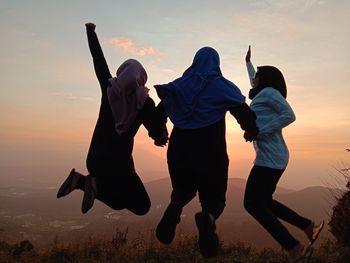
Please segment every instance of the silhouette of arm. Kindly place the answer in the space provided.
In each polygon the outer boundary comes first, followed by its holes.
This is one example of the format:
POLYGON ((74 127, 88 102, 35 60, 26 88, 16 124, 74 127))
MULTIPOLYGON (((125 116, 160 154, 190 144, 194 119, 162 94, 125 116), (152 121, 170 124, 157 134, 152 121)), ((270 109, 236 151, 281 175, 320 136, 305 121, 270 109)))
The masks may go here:
POLYGON ((241 129, 245 131, 245 138, 248 142, 249 141, 255 140, 257 135, 259 131, 256 125, 256 116, 254 112, 249 107, 246 103, 244 103, 240 105, 229 109, 230 112, 235 118, 240 125, 241 129))
POLYGON ((148 131, 148 135, 154 140, 154 144, 158 146, 166 146, 168 139, 168 133, 166 125, 167 119, 162 103, 159 103, 156 108, 153 99, 148 98, 145 102, 143 110, 144 115, 143 120, 143 124, 148 131))
POLYGON ((108 79, 112 77, 111 75, 106 61, 95 30, 95 25, 91 23, 87 23, 86 25, 86 29, 89 47, 93 60, 95 72, 101 87, 105 87, 109 85, 108 83, 108 79))
POLYGON ((253 62, 247 62, 246 65, 248 74, 251 87, 253 87, 252 80, 254 78, 256 71, 252 63, 253 62))
POLYGON ((252 87, 253 87, 252 83, 252 79, 254 78, 256 71, 251 61, 251 47, 250 44, 245 58, 246 64, 247 69, 250 82, 251 86, 252 87))

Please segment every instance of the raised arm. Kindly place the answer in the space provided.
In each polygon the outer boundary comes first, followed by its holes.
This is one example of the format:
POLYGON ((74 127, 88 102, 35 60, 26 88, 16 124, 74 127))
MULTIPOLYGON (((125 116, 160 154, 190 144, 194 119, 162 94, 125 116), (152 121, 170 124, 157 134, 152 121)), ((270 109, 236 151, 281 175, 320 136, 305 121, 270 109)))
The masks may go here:
POLYGON ((86 25, 85 23, 87 35, 89 47, 93 60, 96 75, 101 86, 102 87, 107 87, 108 85, 108 79, 112 77, 111 75, 101 47, 96 33, 95 30, 96 26, 92 23, 87 23, 86 25))
POLYGON ((246 64, 247 69, 250 82, 251 86, 252 88, 253 86, 252 79, 254 78, 256 71, 251 61, 251 47, 250 44, 245 58, 246 64))

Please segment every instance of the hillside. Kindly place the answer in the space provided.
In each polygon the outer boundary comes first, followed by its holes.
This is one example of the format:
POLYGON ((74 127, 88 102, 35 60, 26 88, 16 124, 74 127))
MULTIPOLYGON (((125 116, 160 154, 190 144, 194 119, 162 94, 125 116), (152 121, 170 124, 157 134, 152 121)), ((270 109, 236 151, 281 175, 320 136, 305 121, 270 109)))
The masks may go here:
MULTIPOLYGON (((52 187, 46 188, 30 188, 26 187, 18 188, 9 187, 0 189, 0 240, 6 240, 12 242, 17 242, 24 239, 28 239, 39 244, 44 244, 56 237, 65 240, 77 241, 83 237, 96 236, 107 239, 111 238, 117 229, 122 230, 128 228, 129 238, 134 239, 141 233, 149 238, 154 238, 154 230, 169 200, 170 192, 170 181, 168 177, 150 182, 145 184, 152 201, 151 211, 145 216, 137 216, 130 213, 126 210, 114 211, 97 201, 91 211, 84 215, 80 211, 82 192, 76 191, 67 197, 56 200, 56 188, 52 187)), ((229 178, 227 197, 227 205, 223 214, 217 222, 218 231, 222 240, 227 243, 240 240, 252 243, 255 247, 278 247, 274 241, 245 211, 243 207, 243 194, 246 180, 237 178, 229 178)), ((297 191, 281 188, 277 189, 276 198, 303 214, 313 219, 323 219, 327 221, 334 201, 331 196, 330 189, 322 187, 312 187, 297 191)), ((178 229, 179 236, 184 233, 189 234, 197 234, 193 218, 194 214, 200 209, 197 197, 183 210, 182 221, 178 229)), ((291 229, 301 240, 305 241, 304 236, 297 230, 291 229)), ((323 239, 330 236, 327 230, 321 235, 323 239)))

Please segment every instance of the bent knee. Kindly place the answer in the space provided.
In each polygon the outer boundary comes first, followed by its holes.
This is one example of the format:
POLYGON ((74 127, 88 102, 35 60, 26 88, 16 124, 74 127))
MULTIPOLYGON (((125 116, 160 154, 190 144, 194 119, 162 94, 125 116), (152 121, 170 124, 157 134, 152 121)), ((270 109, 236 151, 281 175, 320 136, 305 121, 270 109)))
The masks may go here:
POLYGON ((143 215, 147 214, 150 210, 151 206, 151 202, 149 198, 146 198, 148 199, 141 201, 143 202, 138 202, 128 206, 127 209, 135 214, 140 216, 143 215))
POLYGON ((149 205, 141 207, 137 207, 129 208, 127 209, 129 210, 135 214, 140 216, 144 215, 148 213, 150 209, 150 203, 149 205))

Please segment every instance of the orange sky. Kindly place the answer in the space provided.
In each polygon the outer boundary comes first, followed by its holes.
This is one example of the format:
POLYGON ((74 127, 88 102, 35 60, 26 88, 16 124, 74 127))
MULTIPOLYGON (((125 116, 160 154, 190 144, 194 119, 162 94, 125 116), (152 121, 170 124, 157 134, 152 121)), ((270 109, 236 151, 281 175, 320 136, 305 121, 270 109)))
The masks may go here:
MULTIPOLYGON (((93 4, 86 6, 84 0, 71 3, 40 3, 5 1, 0 11, 0 53, 1 57, 0 68, 0 171, 8 171, 8 167, 24 167, 19 171, 25 178, 29 170, 44 166, 56 171, 54 176, 64 178, 72 166, 85 170, 85 159, 98 111, 99 101, 99 88, 93 69, 84 31, 84 22, 94 21, 97 25, 97 31, 112 74, 124 59, 134 57, 142 61, 149 75, 148 86, 151 90, 150 95, 158 101, 152 87, 156 83, 166 83, 181 75, 190 64, 196 50, 203 46, 212 46, 220 52, 222 73, 240 87, 243 93, 247 94, 249 87, 244 58, 248 44, 252 45, 252 60, 255 66, 267 64, 275 65, 281 69, 286 79, 288 88, 288 100, 295 112, 297 120, 283 131, 289 147, 291 156, 289 166, 281 181, 282 186, 299 189, 306 186, 327 184, 335 174, 334 169, 349 161, 349 153, 344 150, 350 147, 350 114, 348 72, 350 37, 343 32, 348 22, 350 6, 349 1, 275 1, 204 1, 194 0, 180 6, 174 2, 157 1, 150 3, 112 3, 108 6, 93 4)), ((155 149, 142 127, 136 138, 134 156, 139 174, 147 181, 167 175, 165 155, 166 149, 155 149)), ((233 118, 227 114, 227 140, 230 159, 230 176, 246 178, 254 158, 253 146, 243 141, 241 131, 233 118)))

